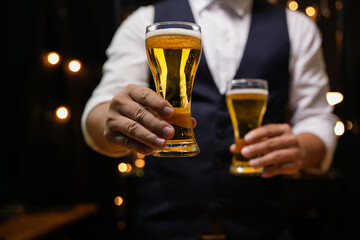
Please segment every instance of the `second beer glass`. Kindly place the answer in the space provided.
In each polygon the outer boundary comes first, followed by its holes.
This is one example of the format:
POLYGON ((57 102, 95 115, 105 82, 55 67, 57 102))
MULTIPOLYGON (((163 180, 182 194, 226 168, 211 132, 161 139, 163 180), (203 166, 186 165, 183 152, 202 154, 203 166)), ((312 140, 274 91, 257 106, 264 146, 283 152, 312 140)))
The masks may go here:
MULTIPOLYGON (((267 81, 259 79, 241 79, 237 80, 232 80, 228 87, 228 90, 226 94, 226 100, 232 123, 234 131, 234 137, 238 153, 246 145, 244 137, 247 133, 261 125, 266 108, 268 92, 268 88, 267 81)), ((230 167, 230 171, 233 175, 244 176, 250 176, 259 175, 263 169, 259 168, 253 168, 249 166, 249 160, 239 153, 237 154, 233 154, 232 163, 230 167)))
POLYGON ((163 22, 152 24, 146 28, 146 49, 148 60, 155 83, 157 93, 169 102, 174 108, 174 116, 169 119, 165 119, 175 128, 175 134, 173 138, 167 141, 166 147, 161 150, 155 150, 153 155, 160 157, 174 157, 193 156, 199 153, 199 149, 194 136, 191 117, 191 96, 194 79, 201 55, 201 34, 200 27, 196 24, 181 22, 163 22))

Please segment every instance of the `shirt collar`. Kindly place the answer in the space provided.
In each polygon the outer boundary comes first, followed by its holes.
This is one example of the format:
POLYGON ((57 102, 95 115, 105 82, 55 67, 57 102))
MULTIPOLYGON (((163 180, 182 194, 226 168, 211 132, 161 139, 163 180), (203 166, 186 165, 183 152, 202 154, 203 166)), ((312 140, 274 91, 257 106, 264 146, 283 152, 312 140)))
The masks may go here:
POLYGON ((228 3, 234 10, 238 15, 242 17, 246 13, 250 12, 252 7, 253 0, 188 0, 190 1, 193 8, 194 8, 193 11, 195 11, 199 13, 210 6, 210 5, 215 3, 216 2, 221 2, 228 3))

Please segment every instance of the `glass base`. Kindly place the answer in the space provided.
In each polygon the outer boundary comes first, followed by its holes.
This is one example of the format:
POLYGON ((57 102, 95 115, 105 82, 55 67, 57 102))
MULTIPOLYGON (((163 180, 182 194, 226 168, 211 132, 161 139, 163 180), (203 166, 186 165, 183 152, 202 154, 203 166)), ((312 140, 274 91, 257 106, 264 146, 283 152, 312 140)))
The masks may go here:
POLYGON ((180 141, 169 141, 169 139, 165 148, 160 150, 154 150, 153 154, 152 155, 156 157, 189 157, 197 155, 200 151, 199 147, 195 141, 188 142, 180 141))
POLYGON ((249 177, 252 176, 260 176, 263 170, 263 168, 255 168, 248 166, 250 165, 245 165, 231 164, 230 168, 230 172, 232 175, 239 176, 249 177))

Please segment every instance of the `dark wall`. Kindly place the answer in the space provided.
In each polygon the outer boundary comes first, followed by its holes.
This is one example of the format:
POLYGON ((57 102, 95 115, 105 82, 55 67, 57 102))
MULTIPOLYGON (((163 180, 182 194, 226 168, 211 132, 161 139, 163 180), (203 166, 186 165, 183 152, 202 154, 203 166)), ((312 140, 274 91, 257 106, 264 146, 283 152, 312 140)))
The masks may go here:
MULTIPOLYGON (((83 108, 92 91, 101 78, 101 66, 106 59, 105 50, 110 42, 114 32, 123 17, 140 5, 150 4, 156 1, 147 1, 53 0, 23 1, 6 1, 2 3, 1 26, 1 71, 2 133, 3 141, 0 147, 0 207, 15 204, 23 205, 28 209, 35 209, 53 206, 67 206, 79 202, 94 201, 109 207, 109 211, 119 215, 114 221, 125 215, 131 215, 136 211, 133 206, 127 205, 128 209, 113 210, 113 198, 120 190, 135 199, 137 178, 120 178, 117 169, 118 160, 109 159, 93 152, 84 144, 80 129, 80 120, 83 108), (54 110, 61 105, 67 105, 71 111, 70 120, 61 122, 54 117, 54 110), (58 51, 62 58, 60 65, 50 66, 44 63, 44 55, 50 51, 58 51), (83 62, 83 68, 78 74, 73 74, 66 70, 67 61, 74 58, 83 62)), ((360 227, 360 191, 359 162, 360 148, 359 127, 360 115, 359 82, 360 60, 359 1, 344 1, 342 10, 335 10, 335 0, 328 0, 328 4, 332 14, 329 18, 319 17, 318 23, 323 35, 323 47, 332 89, 344 93, 345 100, 335 108, 342 122, 351 121, 353 125, 339 140, 339 145, 330 174, 319 178, 287 179, 285 186, 285 199, 290 215, 290 224, 299 237, 306 236, 306 232, 316 231, 317 239, 349 239, 360 227), (309 231, 302 232, 305 226, 309 231)), ((300 8, 310 3, 314 3, 320 6, 320 1, 301 1, 300 8)))
POLYGON ((67 204, 91 197, 92 191, 90 182, 94 180, 94 167, 96 155, 85 146, 80 131, 80 118, 85 102, 101 77, 101 67, 105 59, 105 50, 110 42, 114 30, 112 10, 113 5, 112 1, 67 1, 63 0, 49 1, 5 1, 2 17, 1 52, 3 76, 1 89, 3 127, 3 143, 1 147, 1 163, 0 167, 1 181, 1 202, 13 201, 33 205, 67 204), (71 111, 70 119, 66 121, 58 121, 54 114, 55 109, 62 105, 68 106, 71 111), (61 56, 61 62, 56 66, 47 65, 44 58, 49 51, 57 51, 61 56), (82 70, 78 74, 70 73, 67 69, 67 65, 70 59, 79 59, 83 64, 82 70))
POLYGON ((360 89, 360 33, 359 29, 360 23, 360 17, 357 10, 360 9, 360 1, 344 1, 344 36, 343 55, 341 63, 342 69, 342 85, 344 92, 345 99, 344 104, 341 109, 341 117, 352 122, 353 126, 352 131, 347 132, 340 142, 339 149, 339 153, 336 160, 343 172, 346 198, 344 203, 346 207, 346 222, 349 235, 354 237, 360 235, 360 187, 360 177, 359 173, 360 169, 360 99, 359 95, 360 89))

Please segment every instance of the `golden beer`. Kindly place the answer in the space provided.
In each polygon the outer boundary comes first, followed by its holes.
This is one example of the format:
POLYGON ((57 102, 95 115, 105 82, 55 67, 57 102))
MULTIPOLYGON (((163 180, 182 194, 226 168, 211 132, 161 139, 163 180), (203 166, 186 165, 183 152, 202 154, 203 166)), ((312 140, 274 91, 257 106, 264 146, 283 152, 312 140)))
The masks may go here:
MULTIPOLYGON (((154 150, 154 156, 165 157, 193 156, 199 153, 199 149, 194 136, 191 117, 191 96, 194 79, 201 55, 201 41, 200 32, 189 29, 178 28, 171 24, 167 23, 168 28, 157 29, 153 31, 147 31, 146 36, 146 51, 150 67, 155 83, 157 93, 169 102, 174 108, 174 116, 165 120, 172 124, 175 130, 175 134, 173 138, 167 141, 167 146, 162 150, 154 150)), ((182 25, 177 22, 176 25, 182 25)))
MULTIPOLYGON (((234 138, 238 153, 246 145, 244 137, 247 133, 261 125, 266 108, 267 99, 268 93, 267 89, 246 88, 242 89, 235 89, 237 88, 229 90, 226 94, 226 100, 232 123, 234 131, 234 138)), ((259 175, 263 169, 256 169, 249 166, 249 159, 245 158, 240 154, 233 154, 232 165, 231 163, 230 172, 235 175, 246 175, 244 176, 259 175)))

